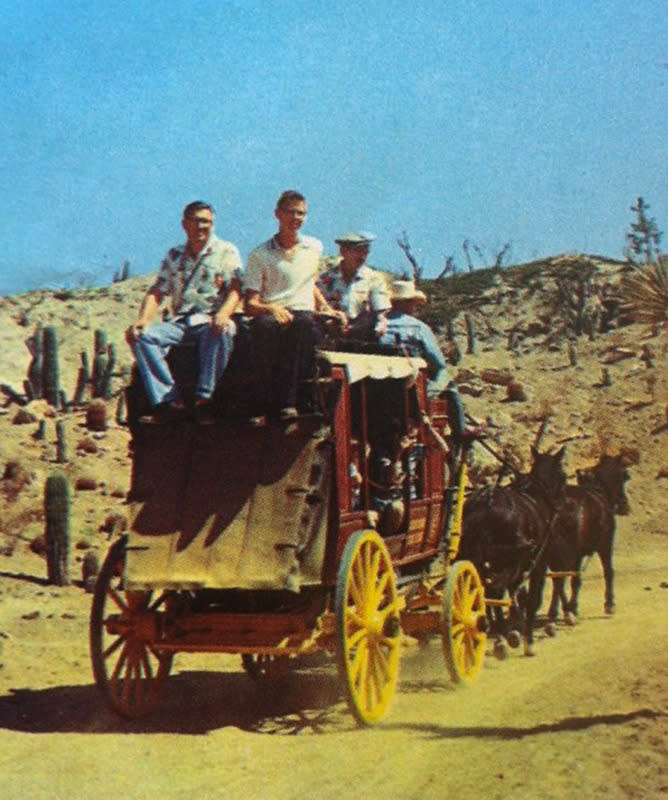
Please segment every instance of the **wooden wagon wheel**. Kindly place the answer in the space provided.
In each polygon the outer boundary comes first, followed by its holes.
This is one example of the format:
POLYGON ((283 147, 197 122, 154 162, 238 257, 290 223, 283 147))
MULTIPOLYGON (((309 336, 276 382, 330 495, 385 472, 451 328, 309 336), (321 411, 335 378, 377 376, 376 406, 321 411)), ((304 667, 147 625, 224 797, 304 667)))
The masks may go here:
POLYGON ((347 542, 338 569, 335 597, 335 610, 337 645, 337 662, 349 708, 359 724, 369 725, 379 721, 386 712, 395 690, 398 678, 401 633, 398 597, 395 574, 386 545, 377 533, 369 530, 355 533, 347 542))
POLYGON ((442 630, 442 643, 445 661, 450 676, 453 682, 471 681, 481 668, 485 655, 487 622, 483 586, 475 566, 470 561, 458 561, 452 565, 444 587, 443 597, 442 630))
POLYGON ((150 591, 124 591, 122 586, 125 561, 125 540, 119 539, 110 549, 97 580, 90 617, 90 647, 94 677, 107 702, 121 715, 131 718, 143 716, 153 710, 160 700, 171 668, 172 654, 156 653, 152 644, 155 634, 155 612, 166 598, 163 592, 156 599, 150 591))

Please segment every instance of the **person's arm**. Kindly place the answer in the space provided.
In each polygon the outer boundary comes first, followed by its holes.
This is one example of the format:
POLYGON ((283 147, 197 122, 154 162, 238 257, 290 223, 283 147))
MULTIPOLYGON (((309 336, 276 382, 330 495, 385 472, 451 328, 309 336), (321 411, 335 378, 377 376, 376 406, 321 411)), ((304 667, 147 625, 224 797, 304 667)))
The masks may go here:
POLYGON ((219 309, 212 317, 211 326, 214 331, 220 333, 225 329, 232 315, 235 311, 242 297, 241 287, 241 283, 238 278, 234 278, 230 283, 230 287, 227 296, 219 309))
POLYGON ((163 299, 162 293, 156 288, 152 287, 146 294, 141 304, 138 316, 134 323, 128 329, 126 333, 126 338, 130 343, 135 340, 143 333, 153 320, 163 299))
POLYGON ((316 311, 324 315, 335 317, 340 320, 344 327, 347 322, 347 315, 342 311, 334 309, 329 303, 325 297, 321 289, 316 285, 314 287, 314 299, 316 311))
POLYGON ((450 381, 450 377, 447 368, 447 363, 432 331, 425 323, 422 328, 422 335, 424 346, 424 353, 430 372, 430 379, 428 383, 427 392, 429 396, 437 396, 444 390, 450 381))
POLYGON ((286 325, 293 321, 294 316, 289 309, 273 304, 265 303, 261 298, 260 291, 251 290, 247 290, 246 295, 245 309, 247 314, 252 317, 259 316, 266 314, 271 315, 282 325, 286 325))

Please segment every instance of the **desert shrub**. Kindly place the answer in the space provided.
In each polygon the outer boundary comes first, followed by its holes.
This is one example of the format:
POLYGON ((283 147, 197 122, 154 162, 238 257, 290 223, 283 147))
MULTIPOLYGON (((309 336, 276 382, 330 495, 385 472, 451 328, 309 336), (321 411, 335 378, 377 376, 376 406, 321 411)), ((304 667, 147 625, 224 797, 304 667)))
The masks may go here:
POLYGON ((657 263, 635 268, 623 278, 621 289, 623 311, 630 314, 636 322, 651 324, 666 324, 668 320, 668 259, 662 256, 657 263))

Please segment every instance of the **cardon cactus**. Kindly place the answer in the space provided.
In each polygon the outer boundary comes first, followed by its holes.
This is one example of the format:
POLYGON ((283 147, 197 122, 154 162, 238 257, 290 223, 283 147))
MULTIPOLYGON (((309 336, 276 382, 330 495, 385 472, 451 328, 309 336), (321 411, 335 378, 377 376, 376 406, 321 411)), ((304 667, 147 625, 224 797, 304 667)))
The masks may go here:
POLYGON ((77 383, 73 400, 73 405, 78 406, 83 404, 86 394, 86 389, 90 381, 90 374, 88 354, 83 350, 80 355, 81 361, 77 379, 77 383))
POLYGON ((32 358, 28 370, 28 375, 25 388, 30 400, 43 398, 43 385, 42 381, 43 365, 43 329, 38 325, 33 336, 28 340, 28 347, 32 355, 32 358))
POLYGON ((101 329, 96 329, 94 337, 94 351, 92 381, 92 393, 95 398, 104 396, 104 384, 108 361, 107 348, 107 335, 105 331, 101 329))
POLYGON ((105 330, 101 329, 96 329, 94 335, 94 354, 105 353, 107 348, 107 334, 105 330))
POLYGON ((65 463, 68 461, 66 435, 66 428, 63 420, 58 420, 55 424, 57 444, 57 454, 56 459, 58 463, 65 463))
POLYGON ((43 359, 42 380, 44 396, 48 403, 57 409, 60 404, 60 387, 58 353, 58 345, 57 336, 55 328, 49 326, 43 329, 43 359))
POLYGON ((93 366, 92 391, 93 397, 98 398, 103 396, 104 390, 104 381, 106 372, 107 362, 108 361, 106 353, 96 353, 93 360, 93 366))
POLYGON ((47 576, 50 583, 61 586, 69 584, 69 574, 68 570, 70 537, 70 494, 69 485, 66 475, 62 472, 55 472, 47 478, 45 486, 44 500, 46 523, 45 536, 46 540, 47 576))
POLYGON ((111 399, 112 395, 112 377, 116 362, 116 356, 114 344, 109 344, 107 350, 108 356, 101 387, 101 394, 100 396, 106 399, 111 399))

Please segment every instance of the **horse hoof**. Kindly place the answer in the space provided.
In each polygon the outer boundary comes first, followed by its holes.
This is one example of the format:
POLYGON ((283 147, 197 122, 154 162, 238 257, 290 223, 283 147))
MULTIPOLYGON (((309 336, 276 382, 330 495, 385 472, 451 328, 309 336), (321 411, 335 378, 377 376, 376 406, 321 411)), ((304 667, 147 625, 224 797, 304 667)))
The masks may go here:
POLYGON ((504 660, 508 658, 509 652, 508 643, 503 639, 497 639, 494 644, 494 656, 499 660, 504 660))
POLYGON ((546 635, 549 637, 556 637, 556 625, 552 622, 548 622, 545 626, 544 630, 546 635))
POLYGON ((521 636, 519 632, 515 630, 509 632, 507 637, 507 641, 510 647, 514 649, 518 648, 521 643, 521 636))
POLYGON ((577 623, 577 619, 576 615, 571 612, 567 612, 564 619, 566 625, 571 626, 575 626, 577 623))
POLYGON ((524 654, 527 657, 534 657, 536 654, 535 649, 533 644, 525 643, 524 654))
POLYGON ((606 604, 604 610, 606 615, 612 615, 615 613, 615 609, 614 605, 612 605, 606 604))

